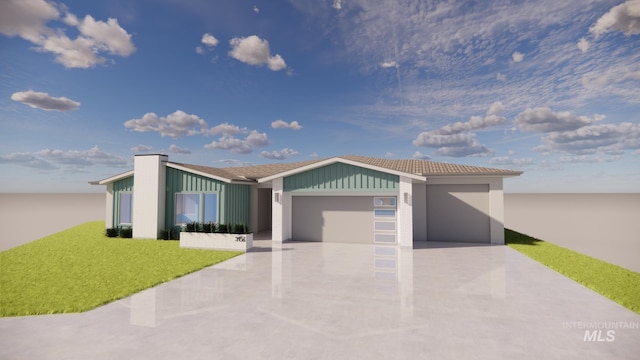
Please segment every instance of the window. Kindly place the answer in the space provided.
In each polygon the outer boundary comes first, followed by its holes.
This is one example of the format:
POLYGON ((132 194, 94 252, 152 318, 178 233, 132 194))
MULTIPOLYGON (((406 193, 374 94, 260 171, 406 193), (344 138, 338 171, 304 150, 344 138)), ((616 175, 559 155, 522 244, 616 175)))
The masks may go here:
POLYGON ((118 224, 132 224, 132 193, 121 192, 119 195, 119 213, 118 224))
POLYGON ((396 210, 388 210, 378 209, 374 209, 374 215, 377 219, 378 217, 383 218, 395 218, 396 212, 396 210))
POLYGON ((396 197, 374 197, 374 207, 391 207, 395 208, 396 206, 396 197))
POLYGON ((175 212, 175 224, 179 225, 191 222, 218 222, 218 193, 176 193, 175 212))

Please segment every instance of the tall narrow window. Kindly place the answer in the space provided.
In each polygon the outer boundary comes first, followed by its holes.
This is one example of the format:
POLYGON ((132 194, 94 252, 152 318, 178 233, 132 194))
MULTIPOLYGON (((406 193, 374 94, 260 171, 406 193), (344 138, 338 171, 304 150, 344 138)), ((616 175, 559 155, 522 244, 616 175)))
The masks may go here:
POLYGON ((119 213, 118 224, 132 224, 132 193, 119 193, 119 213))
POLYGON ((204 199, 204 211, 203 222, 217 222, 218 218, 217 213, 217 193, 203 193, 204 199))

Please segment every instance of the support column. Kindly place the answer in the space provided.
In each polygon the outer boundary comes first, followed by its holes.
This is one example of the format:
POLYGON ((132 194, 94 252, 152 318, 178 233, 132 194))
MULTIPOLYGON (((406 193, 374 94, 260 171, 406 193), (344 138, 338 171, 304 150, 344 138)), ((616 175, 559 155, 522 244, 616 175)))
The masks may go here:
POLYGON ((407 248, 413 248, 413 206, 412 181, 409 177, 400 176, 398 206, 398 216, 397 220, 398 232, 398 245, 407 248))
POLYGON ((292 202, 291 195, 283 190, 283 178, 277 178, 272 181, 272 241, 276 242, 280 242, 291 239, 292 234, 291 217, 291 204, 292 202))

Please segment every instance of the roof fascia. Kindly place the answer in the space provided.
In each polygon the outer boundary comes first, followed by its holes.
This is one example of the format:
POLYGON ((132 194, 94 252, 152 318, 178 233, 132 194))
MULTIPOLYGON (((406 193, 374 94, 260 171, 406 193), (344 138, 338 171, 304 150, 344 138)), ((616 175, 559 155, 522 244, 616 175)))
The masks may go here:
POLYGON ((167 162, 167 166, 176 169, 195 174, 209 178, 228 183, 254 184, 257 182, 248 179, 246 180, 240 180, 230 179, 215 175, 204 172, 179 165, 175 163, 167 162))
POLYGON ((132 176, 134 174, 134 170, 130 170, 130 171, 125 172, 105 179, 93 182, 90 182, 90 184, 95 185, 105 185, 112 182, 118 181, 118 180, 132 176))
POLYGON ((394 175, 408 177, 415 180, 426 181, 426 177, 420 175, 403 172, 389 169, 368 164, 339 157, 334 157, 328 159, 307 165, 272 175, 258 179, 258 183, 262 183, 270 181, 277 178, 289 176, 304 172, 332 164, 339 163, 365 168, 394 175))

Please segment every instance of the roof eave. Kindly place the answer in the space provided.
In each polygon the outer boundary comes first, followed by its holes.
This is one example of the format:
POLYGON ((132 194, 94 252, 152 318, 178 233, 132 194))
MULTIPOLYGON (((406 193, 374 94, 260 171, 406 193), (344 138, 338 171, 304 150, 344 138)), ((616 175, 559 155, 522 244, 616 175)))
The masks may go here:
POLYGON ((134 170, 132 170, 119 174, 113 176, 102 180, 92 181, 89 182, 89 184, 94 185, 105 185, 119 180, 125 178, 132 176, 134 174, 134 170))

